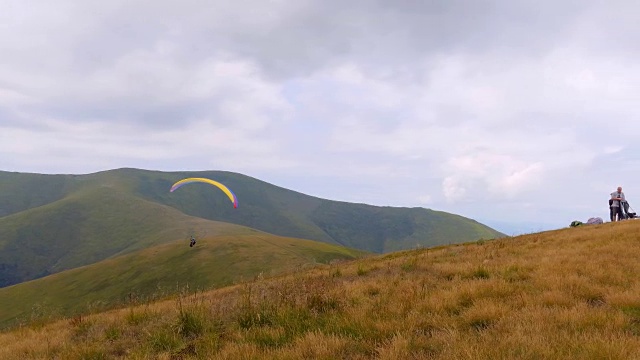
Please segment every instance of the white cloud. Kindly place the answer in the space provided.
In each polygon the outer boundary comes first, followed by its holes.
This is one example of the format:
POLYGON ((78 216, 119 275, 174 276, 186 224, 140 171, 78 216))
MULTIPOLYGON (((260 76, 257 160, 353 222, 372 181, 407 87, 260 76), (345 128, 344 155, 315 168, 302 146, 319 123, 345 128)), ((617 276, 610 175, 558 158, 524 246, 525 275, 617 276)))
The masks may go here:
POLYGON ((604 148, 603 152, 606 154, 613 154, 618 153, 624 149, 622 146, 608 146, 604 148))
POLYGON ((505 155, 481 154, 470 155, 452 158, 446 165, 447 169, 445 172, 450 175, 446 178, 452 180, 457 180, 458 183, 473 182, 484 184, 483 188, 476 188, 475 191, 487 191, 493 196, 500 198, 512 198, 520 194, 524 191, 536 189, 541 183, 544 176, 542 164, 540 162, 529 164, 512 157, 505 155))
POLYGON ((423 195, 421 195, 417 197, 417 200, 421 203, 425 205, 427 205, 432 204, 433 200, 431 195, 427 194, 423 195))
POLYGON ((452 202, 463 199, 466 194, 466 188, 459 184, 460 180, 452 177, 445 177, 442 183, 442 190, 447 201, 452 202))

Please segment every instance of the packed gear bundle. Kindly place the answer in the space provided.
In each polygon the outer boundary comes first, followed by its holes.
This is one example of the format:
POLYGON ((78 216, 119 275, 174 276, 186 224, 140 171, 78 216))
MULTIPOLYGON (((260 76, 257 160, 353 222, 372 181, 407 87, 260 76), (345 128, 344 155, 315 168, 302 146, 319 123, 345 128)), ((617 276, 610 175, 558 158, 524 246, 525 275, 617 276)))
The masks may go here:
POLYGON ((587 220, 587 224, 593 225, 594 224, 603 224, 604 222, 602 218, 598 217, 592 217, 587 220))
MULTIPOLYGON (((628 219, 632 219, 637 218, 637 215, 635 211, 630 205, 627 201, 621 201, 623 219, 621 220, 628 219)), ((609 207, 611 208, 613 201, 614 200, 609 200, 609 207)))
POLYGON ((622 204, 623 214, 625 219, 632 219, 637 217, 635 210, 631 207, 627 201, 624 201, 620 203, 622 204))

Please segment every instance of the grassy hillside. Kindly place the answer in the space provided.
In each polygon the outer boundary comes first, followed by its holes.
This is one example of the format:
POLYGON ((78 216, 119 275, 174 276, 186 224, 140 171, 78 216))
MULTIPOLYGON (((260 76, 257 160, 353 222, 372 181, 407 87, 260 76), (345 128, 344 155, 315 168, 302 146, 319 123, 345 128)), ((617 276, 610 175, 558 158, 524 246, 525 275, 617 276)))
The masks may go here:
POLYGON ((310 196, 286 189, 243 175, 218 171, 165 173, 125 169, 113 170, 130 179, 132 184, 136 184, 136 193, 148 199, 174 207, 187 214, 243 225, 280 235, 312 239, 380 253, 423 246, 429 246, 500 237, 504 235, 473 220, 456 215, 422 208, 405 208, 383 207, 326 200, 310 196), (239 198, 239 209, 233 209, 225 195, 205 184, 186 186, 173 193, 166 192, 172 183, 184 177, 202 177, 215 179, 229 186, 239 198))
POLYGON ((243 279, 248 279, 260 274, 271 275, 305 266, 337 260, 350 259, 364 255, 363 252, 323 243, 299 239, 288 238, 257 233, 250 235, 218 236, 200 238, 195 247, 191 248, 185 239, 148 248, 86 266, 62 272, 43 278, 0 289, 0 327, 46 313, 48 316, 74 314, 108 307, 134 300, 139 301, 161 298, 188 289, 195 290, 226 286, 243 279))
POLYGON ((118 169, 87 175, 47 175, 8 173, 0 173, 0 198, 13 205, 5 207, 0 214, 12 214, 45 204, 47 200, 58 200, 80 191, 85 193, 103 187, 109 187, 129 196, 140 197, 152 202, 170 206, 188 215, 246 226, 282 236, 305 238, 353 247, 375 252, 381 252, 425 246, 429 246, 504 236, 498 232, 473 220, 447 213, 420 208, 401 208, 381 207, 325 200, 286 189, 240 174, 218 171, 192 172, 163 172, 132 169, 118 169), (174 182, 185 177, 206 177, 215 179, 229 186, 239 198, 239 209, 234 209, 223 193, 206 184, 190 184, 171 194, 168 190, 174 182), (36 186, 43 189, 33 193, 29 190, 36 186))
POLYGON ((45 358, 118 358, 297 359, 301 358, 408 359, 640 359, 640 257, 640 221, 627 221, 435 248, 401 252, 255 281, 218 290, 86 317, 78 317, 49 324, 34 324, 0 335, 0 359, 45 358))
POLYGON ((0 217, 8 215, 47 204, 53 202, 62 198, 75 189, 70 176, 62 175, 52 175, 30 174, 7 172, 0 172, 0 217))
POLYGON ((60 271, 93 263, 117 255, 184 238, 192 231, 205 232, 210 235, 221 234, 244 234, 257 233, 259 231, 227 223, 210 221, 187 216, 173 208, 132 196, 123 191, 106 186, 92 189, 78 190, 60 200, 11 215, 0 218, 0 287, 44 276, 60 271))
POLYGON ((429 247, 438 245, 464 242, 481 239, 492 239, 499 236, 497 232, 475 221, 453 214, 418 208, 406 208, 378 207, 361 204, 352 204, 340 202, 324 202, 311 213, 310 220, 325 233, 342 245, 369 250, 373 252, 382 253, 414 248, 424 246, 429 247))

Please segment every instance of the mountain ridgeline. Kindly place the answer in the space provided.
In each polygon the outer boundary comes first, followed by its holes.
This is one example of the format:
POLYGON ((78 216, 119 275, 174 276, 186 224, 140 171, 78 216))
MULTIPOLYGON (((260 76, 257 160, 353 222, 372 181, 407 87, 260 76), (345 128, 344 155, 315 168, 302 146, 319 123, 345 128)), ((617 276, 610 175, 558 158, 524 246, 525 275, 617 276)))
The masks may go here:
POLYGON ((265 233, 294 238, 308 239, 376 253, 383 253, 422 246, 431 246, 499 237, 504 235, 469 218, 422 208, 392 208, 325 200, 282 188, 241 174, 219 171, 191 172, 164 172, 133 169, 118 169, 85 175, 52 175, 0 172, 0 286, 5 286, 89 264, 180 239, 193 234, 211 236, 234 235, 238 236, 265 233), (173 183, 185 177, 205 177, 220 181, 232 189, 239 199, 239 206, 235 210, 224 193, 206 184, 191 184, 170 194, 169 189, 173 183))

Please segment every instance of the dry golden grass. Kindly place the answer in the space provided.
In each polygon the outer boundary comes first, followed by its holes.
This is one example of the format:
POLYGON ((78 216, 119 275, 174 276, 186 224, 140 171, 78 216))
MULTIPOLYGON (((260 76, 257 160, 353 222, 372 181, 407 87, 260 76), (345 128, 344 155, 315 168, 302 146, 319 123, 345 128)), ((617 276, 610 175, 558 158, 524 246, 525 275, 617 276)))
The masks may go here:
POLYGON ((255 281, 206 293, 188 294, 172 300, 45 324, 30 324, 0 335, 0 358, 9 359, 372 359, 640 359, 640 220, 540 233, 477 243, 404 252, 313 269, 304 272, 255 281))

